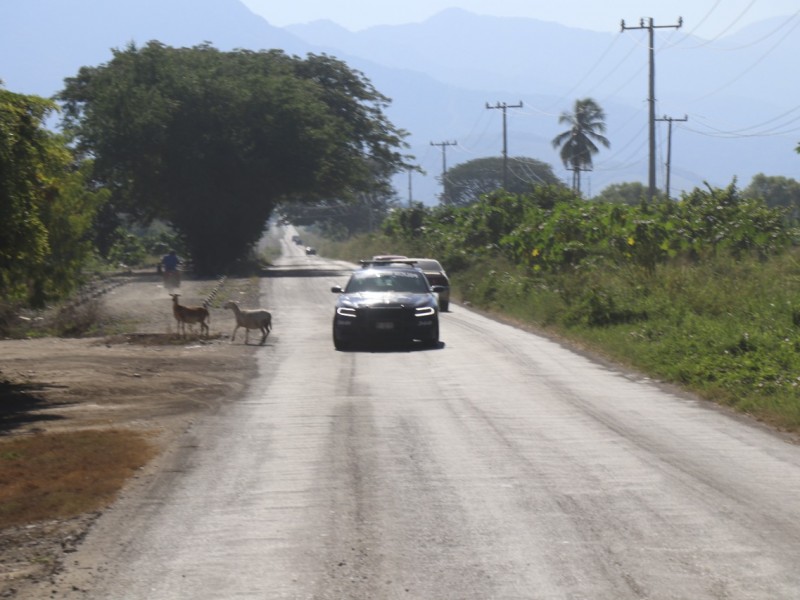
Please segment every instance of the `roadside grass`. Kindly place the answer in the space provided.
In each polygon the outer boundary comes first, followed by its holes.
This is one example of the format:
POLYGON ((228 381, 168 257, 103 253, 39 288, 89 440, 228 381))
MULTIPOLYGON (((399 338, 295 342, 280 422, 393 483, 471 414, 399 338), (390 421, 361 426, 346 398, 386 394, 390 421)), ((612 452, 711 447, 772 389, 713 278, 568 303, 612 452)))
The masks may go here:
POLYGON ((478 265, 452 278, 460 296, 481 308, 506 315, 576 341, 610 359, 666 382, 678 384, 705 398, 732 407, 782 429, 800 431, 800 271, 795 255, 789 253, 768 260, 720 258, 696 264, 661 265, 655 272, 597 264, 592 270, 536 278, 511 266, 494 263, 480 275, 478 265))
MULTIPOLYGON (((662 381, 677 384, 705 399, 726 405, 782 429, 800 432, 800 250, 793 250, 767 259, 718 257, 696 262, 674 261, 649 272, 641 268, 599 262, 557 274, 541 274, 526 270, 498 257, 475 260, 462 271, 449 270, 453 299, 572 341, 608 359, 662 381)), ((393 245, 381 236, 363 236, 342 244, 325 242, 325 255, 352 260, 354 256, 383 252, 408 253, 401 243, 393 245)))
POLYGON ((29 437, 18 437, 0 441, 0 529, 45 520, 71 517, 99 510, 109 505, 127 480, 156 454, 156 448, 143 433, 123 430, 85 430, 66 433, 37 434, 29 437))

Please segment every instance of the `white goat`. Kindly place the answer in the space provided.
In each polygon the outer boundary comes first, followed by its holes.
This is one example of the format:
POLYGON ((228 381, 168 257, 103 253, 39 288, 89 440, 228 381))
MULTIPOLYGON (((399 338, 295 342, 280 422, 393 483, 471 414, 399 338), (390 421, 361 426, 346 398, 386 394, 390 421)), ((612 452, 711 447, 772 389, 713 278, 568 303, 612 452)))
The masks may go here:
POLYGON ((231 338, 231 342, 235 341, 235 336, 239 327, 245 327, 245 344, 248 344, 249 329, 257 329, 261 331, 262 335, 261 344, 263 345, 272 328, 272 320, 271 313, 263 309, 254 309, 244 310, 240 308, 237 302, 233 301, 229 301, 225 303, 224 308, 228 308, 233 310, 236 320, 236 326, 233 331, 231 338))
POLYGON ((180 305, 178 301, 180 294, 169 294, 173 299, 173 314, 177 322, 178 330, 183 332, 183 337, 186 337, 186 324, 191 324, 200 323, 201 333, 205 332, 207 338, 209 335, 209 326, 206 321, 210 322, 210 312, 204 307, 193 307, 180 305))

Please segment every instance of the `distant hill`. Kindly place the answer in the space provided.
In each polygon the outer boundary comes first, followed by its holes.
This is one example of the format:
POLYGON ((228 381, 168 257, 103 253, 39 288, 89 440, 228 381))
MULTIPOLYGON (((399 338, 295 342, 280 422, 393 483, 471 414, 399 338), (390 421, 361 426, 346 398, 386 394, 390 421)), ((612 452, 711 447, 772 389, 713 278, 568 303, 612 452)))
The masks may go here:
MULTIPOLYGON (((477 16, 461 9, 448 9, 423 22, 397 26, 378 26, 354 33, 327 21, 278 29, 251 12, 238 0, 17 0, 0 3, 0 76, 8 90, 49 96, 62 87, 63 78, 74 75, 80 66, 101 64, 111 59, 111 49, 155 39, 172 46, 193 46, 207 41, 221 50, 280 48, 291 54, 330 53, 365 73, 380 91, 393 100, 388 113, 394 124, 410 132, 411 152, 428 175, 413 175, 413 199, 435 203, 443 155, 431 142, 455 140, 459 145, 446 148, 447 166, 502 153, 501 113, 485 104, 523 102, 523 108, 508 111, 509 156, 529 156, 550 163, 565 180, 569 178, 550 142, 563 128, 557 117, 579 98, 592 97, 606 110, 610 147, 595 157, 595 171, 583 177, 589 196, 614 182, 647 180, 647 38, 644 30, 605 34, 532 19, 477 16)), ((788 17, 767 20, 715 41, 690 36, 691 26, 657 31, 656 84, 657 114, 690 120, 673 124, 672 192, 704 185, 728 185, 735 176, 742 187, 757 173, 795 177, 800 171, 800 157, 794 151, 800 136, 795 130, 800 81, 791 70, 800 51, 800 36, 791 35, 793 21, 788 17)), ((658 124, 659 186, 664 186, 667 141, 667 123, 658 124)), ((408 196, 408 177, 403 173, 395 182, 400 198, 408 196)))
POLYGON ((252 13, 238 0, 7 0, 0 3, 0 76, 9 90, 48 96, 61 88, 65 77, 75 75, 81 66, 101 64, 111 59, 111 48, 123 48, 131 42, 141 46, 151 40, 178 47, 197 45, 207 41, 221 50, 282 48, 291 53, 304 53, 309 45, 285 30, 271 26, 263 19, 252 13))
MULTIPOLYGON (((646 73, 631 83, 632 70, 647 65, 646 31, 627 31, 610 34, 568 27, 537 19, 481 16, 459 9, 448 9, 423 22, 393 26, 378 26, 352 33, 328 21, 289 26, 285 29, 312 45, 363 57, 385 66, 425 73, 446 84, 467 89, 496 89, 519 94, 568 95, 573 88, 589 88, 594 96, 601 97, 613 94, 621 101, 641 101, 646 94, 646 73)), ((788 17, 770 19, 713 42, 694 37, 688 31, 690 23, 679 29, 659 31, 656 38, 658 87, 661 91, 687 96, 713 90, 714 86, 731 83, 726 89, 727 94, 765 101, 774 99, 776 93, 787 94, 800 92, 800 80, 784 71, 800 53, 800 35, 793 35, 793 21, 788 17), (742 77, 744 69, 757 61, 756 69, 742 77)))

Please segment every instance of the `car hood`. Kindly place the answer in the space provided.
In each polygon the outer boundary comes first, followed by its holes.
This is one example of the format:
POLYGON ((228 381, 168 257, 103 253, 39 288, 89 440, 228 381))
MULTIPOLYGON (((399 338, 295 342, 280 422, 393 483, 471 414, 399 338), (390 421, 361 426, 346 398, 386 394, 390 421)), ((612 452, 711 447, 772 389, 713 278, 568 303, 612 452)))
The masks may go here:
POLYGON ((432 294, 404 293, 364 292, 343 294, 339 298, 339 304, 358 308, 404 306, 414 307, 427 305, 434 301, 432 294))

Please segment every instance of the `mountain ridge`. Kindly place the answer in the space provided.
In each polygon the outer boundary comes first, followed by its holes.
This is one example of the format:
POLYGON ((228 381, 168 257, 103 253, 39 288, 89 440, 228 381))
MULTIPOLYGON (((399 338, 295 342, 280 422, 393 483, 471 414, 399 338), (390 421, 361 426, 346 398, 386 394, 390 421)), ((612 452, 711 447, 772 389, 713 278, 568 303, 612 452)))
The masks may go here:
MULTIPOLYGON (((613 35, 532 19, 481 16, 459 8, 442 11, 422 22, 398 26, 384 25, 352 32, 324 19, 300 26, 274 27, 236 0, 116 0, 31 0, 0 5, 0 76, 9 90, 50 96, 83 65, 99 65, 111 59, 111 49, 155 39, 171 46, 191 46, 208 42, 222 50, 279 48, 294 55, 329 53, 364 73, 379 91, 393 100, 386 112, 394 124, 410 132, 411 151, 428 175, 414 177, 414 198, 429 203, 437 201, 442 155, 430 145, 445 138, 459 143, 447 149, 448 165, 502 153, 501 115, 485 106, 496 102, 523 103, 523 108, 508 111, 508 155, 527 156, 550 163, 565 182, 570 179, 550 142, 563 128, 557 118, 579 98, 594 97, 606 111, 611 150, 602 150, 585 180, 595 193, 611 183, 646 180, 647 67, 646 32, 626 31, 613 35)), ((735 178, 744 186, 755 173, 791 176, 797 171, 796 135, 792 136, 793 98, 800 97, 800 84, 790 74, 794 56, 800 53, 800 40, 790 35, 797 24, 790 17, 770 19, 714 40, 703 40, 686 33, 688 26, 657 36, 656 94, 658 115, 689 116, 689 122, 676 124, 673 134, 672 188, 681 191, 708 183, 724 187, 735 178)), ((666 126, 658 126, 659 186, 664 182, 666 126)), ((402 198, 409 184, 405 173, 394 183, 402 198)))

